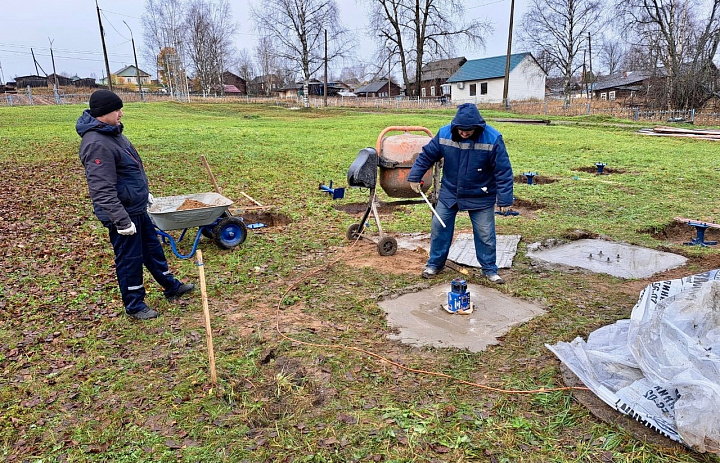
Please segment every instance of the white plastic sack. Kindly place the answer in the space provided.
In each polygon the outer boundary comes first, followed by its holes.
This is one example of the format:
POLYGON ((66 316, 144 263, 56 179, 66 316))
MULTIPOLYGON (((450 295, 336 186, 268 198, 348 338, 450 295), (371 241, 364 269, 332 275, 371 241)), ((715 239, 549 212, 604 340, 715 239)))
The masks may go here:
POLYGON ((589 388, 603 401, 664 435, 699 452, 720 453, 720 370, 720 269, 679 279, 653 283, 643 290, 629 320, 622 320, 591 333, 586 342, 578 337, 570 343, 561 342, 553 346, 546 345, 589 388))

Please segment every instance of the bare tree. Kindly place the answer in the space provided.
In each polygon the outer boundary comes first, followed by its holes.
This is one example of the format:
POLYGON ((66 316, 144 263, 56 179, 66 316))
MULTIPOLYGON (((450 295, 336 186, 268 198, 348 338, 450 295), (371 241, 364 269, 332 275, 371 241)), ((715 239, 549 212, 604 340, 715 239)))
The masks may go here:
POLYGON ((204 96, 215 91, 223 92, 222 74, 226 69, 227 64, 232 62, 233 53, 232 38, 237 30, 237 26, 233 22, 229 3, 225 0, 191 0, 188 6, 185 23, 188 33, 188 43, 189 57, 195 70, 195 78, 204 96))
POLYGON ((622 42, 616 37, 606 38, 601 42, 598 57, 601 66, 610 75, 614 74, 619 71, 620 66, 623 61, 625 53, 625 49, 622 42))
POLYGON ((343 56, 348 47, 349 42, 347 32, 340 24, 337 3, 333 0, 267 0, 252 6, 251 11, 258 30, 262 36, 272 41, 274 56, 292 64, 304 80, 303 93, 305 107, 309 106, 308 95, 310 78, 324 65, 325 37, 326 30, 329 38, 328 43, 327 60, 332 61, 343 56))
POLYGON ((701 106, 713 96, 717 77, 713 59, 717 53, 720 42, 720 0, 625 0, 618 3, 618 7, 624 15, 626 25, 634 30, 640 38, 640 44, 646 48, 648 56, 656 54, 663 66, 667 76, 666 105, 669 109, 676 108, 689 108, 701 106))
POLYGON ((187 82, 184 61, 184 54, 186 39, 186 33, 184 17, 185 11, 183 3, 179 0, 146 0, 145 11, 142 16, 145 56, 153 58, 149 61, 158 62, 158 75, 162 69, 167 79, 166 84, 172 94, 179 96, 187 92, 187 82), (161 57, 161 50, 172 50, 172 53, 166 53, 161 57))
POLYGON ((251 80, 255 78, 256 74, 255 66, 251 56, 247 49, 243 48, 238 53, 236 56, 235 64, 238 74, 246 83, 246 87, 250 85, 251 80))
POLYGON ((451 56, 458 41, 464 41, 479 47, 485 47, 484 34, 492 32, 492 24, 478 20, 467 20, 459 19, 465 17, 463 2, 456 0, 369 0, 371 7, 371 29, 377 33, 378 53, 399 59, 404 84, 409 90, 411 80, 410 75, 414 74, 412 81, 416 84, 415 93, 421 81, 421 68, 429 58, 447 58, 451 56))
POLYGON ((600 0, 532 0, 527 11, 522 17, 519 35, 519 41, 533 51, 536 56, 541 54, 551 63, 551 67, 557 68, 564 79, 564 93, 567 99, 570 95, 572 77, 583 65, 583 52, 586 48, 588 36, 595 36, 603 23, 604 2, 600 0))
POLYGON ((273 46, 273 41, 268 37, 261 37, 258 42, 255 48, 255 53, 257 65, 260 73, 261 80, 254 90, 257 95, 262 93, 266 96, 270 96, 274 88, 280 84, 280 79, 278 75, 278 64, 281 59, 277 57, 277 53, 273 46))

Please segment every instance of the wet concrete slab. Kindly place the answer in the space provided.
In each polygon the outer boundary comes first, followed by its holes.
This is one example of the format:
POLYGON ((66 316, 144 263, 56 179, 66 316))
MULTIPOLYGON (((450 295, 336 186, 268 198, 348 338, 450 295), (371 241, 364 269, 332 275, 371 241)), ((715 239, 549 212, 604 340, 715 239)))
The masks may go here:
POLYGON ((474 312, 469 315, 449 314, 441 306, 447 304, 447 292, 451 289, 448 282, 424 290, 384 300, 379 303, 386 313, 388 324, 397 331, 387 337, 410 345, 465 349, 471 352, 479 352, 499 342, 498 338, 508 332, 511 327, 525 322, 545 312, 541 307, 520 299, 514 298, 492 288, 473 284, 467 284, 471 302, 474 303, 474 312))
POLYGON ((582 239, 569 243, 546 247, 536 243, 528 246, 526 255, 534 261, 541 263, 583 268, 596 273, 603 273, 622 278, 634 279, 645 279, 656 273, 679 267, 685 264, 687 259, 682 256, 668 252, 658 251, 642 247, 598 239, 582 239))

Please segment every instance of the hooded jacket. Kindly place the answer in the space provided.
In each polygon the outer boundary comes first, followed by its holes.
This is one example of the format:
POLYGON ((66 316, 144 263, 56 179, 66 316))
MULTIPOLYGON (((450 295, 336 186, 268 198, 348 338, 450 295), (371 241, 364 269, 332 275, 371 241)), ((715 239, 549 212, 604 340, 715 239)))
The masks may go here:
POLYGON ((89 110, 85 110, 77 121, 76 130, 82 139, 79 151, 80 159, 84 166, 86 177, 95 215, 106 226, 112 224, 121 229, 129 227, 131 222, 130 216, 138 215, 146 212, 149 192, 148 182, 140 156, 130 142, 122 133, 122 125, 115 126, 106 124, 91 116, 89 110))
POLYGON ((513 202, 513 174, 509 158, 501 134, 495 129, 487 124, 474 104, 468 103, 459 106, 456 114, 450 124, 442 127, 434 137, 424 147, 412 167, 406 179, 410 182, 419 182, 427 171, 437 162, 443 160, 442 176, 439 200, 449 207, 457 205, 459 210, 475 210, 493 207, 496 203, 500 207, 511 206, 513 202), (458 133, 458 128, 475 128, 472 138, 462 139, 458 133))

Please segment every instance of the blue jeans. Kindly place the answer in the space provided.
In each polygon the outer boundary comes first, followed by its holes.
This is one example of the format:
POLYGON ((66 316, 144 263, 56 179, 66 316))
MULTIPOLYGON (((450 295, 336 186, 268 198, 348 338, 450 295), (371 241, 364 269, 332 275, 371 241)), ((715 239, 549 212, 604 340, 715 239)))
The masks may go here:
POLYGON ((162 246, 156 234, 154 226, 148 214, 144 213, 130 218, 136 226, 137 233, 127 236, 118 234, 115 226, 108 223, 109 235, 115 255, 116 274, 125 309, 128 314, 137 313, 145 308, 145 290, 143 282, 143 267, 147 268, 153 277, 163 288, 165 297, 174 295, 182 284, 170 272, 162 246))
MULTIPOLYGON (((494 207, 489 207, 484 209, 467 211, 472 223, 475 249, 477 259, 481 266, 484 275, 492 275, 497 274, 498 270, 496 263, 496 240, 494 207)), ((439 220, 433 215, 431 229, 430 256, 426 266, 439 270, 444 267, 451 246, 454 233, 455 219, 458 212, 457 204, 450 209, 441 202, 437 202, 436 211, 446 225, 444 229, 439 220)))

